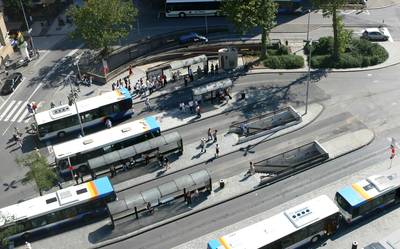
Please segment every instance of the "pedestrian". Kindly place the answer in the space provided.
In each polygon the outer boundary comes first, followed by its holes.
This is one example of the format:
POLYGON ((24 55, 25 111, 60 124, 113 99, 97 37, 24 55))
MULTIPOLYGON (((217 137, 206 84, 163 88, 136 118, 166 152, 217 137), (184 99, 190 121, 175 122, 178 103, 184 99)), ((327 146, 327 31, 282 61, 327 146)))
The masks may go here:
POLYGON ((250 175, 254 175, 255 173, 255 169, 254 165, 252 161, 250 161, 249 171, 250 175))
POLYGON ((15 135, 16 133, 18 136, 22 136, 22 134, 18 128, 14 126, 15 135))
POLYGON ((206 75, 208 75, 208 63, 205 63, 203 68, 205 76, 206 75))
POLYGON ((41 157, 40 151, 36 146, 34 149, 37 156, 40 157, 41 157))
POLYGON ((208 136, 207 142, 208 141, 212 140, 213 136, 212 137, 212 132, 211 128, 208 128, 207 134, 208 136))
POLYGON ((79 177, 77 173, 74 174, 74 179, 76 183, 77 186, 79 183, 78 179, 79 181, 79 177))
POLYGON ((89 76, 88 86, 90 87, 92 85, 93 81, 93 76, 89 76))
POLYGON ((32 104, 30 102, 29 104, 28 102, 27 107, 28 112, 32 114, 33 112, 32 104))
POLYGON ((199 105, 197 105, 196 108, 196 113, 198 118, 201 118, 201 110, 199 105))
POLYGON ((164 165, 164 157, 160 152, 157 157, 159 162, 159 164, 162 168, 164 165))
POLYGON ((15 136, 16 143, 19 147, 21 150, 23 145, 23 141, 21 137, 21 135, 20 137, 17 133, 15 136))
POLYGON ((112 84, 112 91, 115 91, 116 87, 116 85, 114 81, 112 84))
POLYGON ((151 106, 150 101, 148 97, 146 97, 145 102, 146 109, 149 111, 151 110, 151 106))
POLYGON ((218 74, 219 67, 217 62, 216 64, 215 67, 215 73, 218 74))
POLYGON ((197 77, 200 78, 202 71, 199 65, 197 68, 197 77))
POLYGON ((189 104, 189 108, 191 113, 194 113, 194 104, 193 100, 190 100, 188 104, 189 104))
POLYGON ((111 128, 112 127, 112 123, 110 119, 106 119, 105 123, 106 127, 107 128, 111 128))
POLYGON ((189 77, 190 81, 193 81, 194 79, 192 70, 189 66, 188 72, 189 70, 189 77))
POLYGON ((214 64, 212 62, 211 67, 211 74, 214 74, 214 64))
POLYGON ((30 243, 26 241, 25 244, 25 249, 32 249, 32 247, 30 243))
POLYGON ((116 176, 116 170, 114 165, 111 165, 110 168, 111 178, 115 176, 116 176))
POLYGON ((232 98, 232 97, 229 93, 228 89, 226 87, 224 90, 224 94, 229 97, 230 101, 232 98))
POLYGON ((166 157, 164 157, 164 164, 165 170, 168 170, 170 168, 169 163, 169 159, 166 157))
POLYGON ((131 93, 132 89, 131 87, 131 83, 129 81, 128 86, 127 88, 130 93, 131 93))
POLYGON ((216 144, 215 153, 215 157, 216 159, 219 155, 220 149, 219 144, 216 144))
POLYGON ((131 77, 132 73, 133 73, 132 69, 132 65, 129 65, 128 72, 129 77, 131 77))
POLYGON ((55 107, 55 105, 52 101, 50 104, 51 109, 55 107))
POLYGON ((206 142, 207 142, 205 138, 203 136, 201 139, 201 153, 205 153, 206 151, 206 142))
POLYGON ((217 130, 214 130, 213 135, 213 142, 217 142, 217 130))

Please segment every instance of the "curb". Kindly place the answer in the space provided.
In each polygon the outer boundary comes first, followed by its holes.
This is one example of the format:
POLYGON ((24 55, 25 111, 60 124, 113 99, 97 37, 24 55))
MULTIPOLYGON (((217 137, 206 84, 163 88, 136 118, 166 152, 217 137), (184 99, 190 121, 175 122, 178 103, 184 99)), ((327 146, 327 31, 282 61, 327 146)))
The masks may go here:
MULTIPOLYGON (((170 218, 156 223, 124 235, 99 243, 90 247, 90 248, 95 249, 100 248, 123 241, 141 234, 154 229, 162 226, 176 221, 184 218, 191 215, 211 208, 220 204, 240 197, 264 187, 266 187, 269 185, 264 185, 262 186, 256 187, 249 191, 244 192, 235 196, 228 198, 197 210, 193 210, 170 218)), ((281 134, 271 139, 276 138, 292 133, 301 129, 307 126, 312 123, 321 115, 325 108, 321 103, 322 109, 318 115, 312 120, 307 124, 303 126, 293 130, 286 133, 281 134)), ((170 173, 167 175, 174 173, 179 172, 199 165, 205 162, 203 162, 196 164, 183 169, 178 170, 170 173)), ((241 149, 233 151, 220 155, 220 157, 228 155, 235 153, 241 149)), ((291 176, 286 177, 278 180, 276 182, 286 179, 291 176)), ((255 143, 248 146, 259 144, 255 143)), ((167 176, 166 174, 161 177, 167 176)), ((150 180, 145 182, 152 181, 150 180)), ((141 184, 135 185, 137 186, 141 184)))
MULTIPOLYGON (((111 239, 102 243, 100 241, 99 245, 95 245, 89 248, 101 248, 118 242, 123 241, 141 234, 154 229, 171 223, 189 216, 203 211, 214 207, 223 203, 243 196, 258 190, 262 188, 270 186, 272 184, 279 182, 288 178, 296 174, 290 174, 277 180, 265 185, 258 186, 248 191, 242 193, 235 196, 224 199, 221 201, 199 209, 190 211, 173 217, 163 221, 158 222, 154 224, 135 231, 131 233, 126 234, 114 239, 111 239)), ((346 155, 351 153, 364 147, 370 144, 375 138, 375 134, 371 129, 370 131, 374 134, 368 142, 345 153, 337 157, 325 161, 322 163, 326 163, 346 155)), ((315 166, 299 172, 297 174, 303 172, 321 164, 316 164, 315 166)))
POLYGON ((399 5, 400 3, 394 3, 390 4, 382 6, 376 7, 366 8, 366 10, 371 10, 382 9, 390 7, 397 5, 399 5))

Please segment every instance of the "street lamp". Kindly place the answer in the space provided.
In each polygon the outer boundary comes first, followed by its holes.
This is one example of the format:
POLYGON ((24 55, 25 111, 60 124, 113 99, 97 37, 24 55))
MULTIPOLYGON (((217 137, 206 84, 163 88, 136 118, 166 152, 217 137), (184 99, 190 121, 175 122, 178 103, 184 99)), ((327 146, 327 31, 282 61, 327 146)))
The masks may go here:
POLYGON ((68 104, 70 104, 72 101, 75 106, 76 111, 78 118, 81 130, 81 135, 84 136, 85 136, 84 130, 83 127, 82 122, 78 109, 76 101, 78 90, 74 89, 73 88, 71 81, 71 76, 73 73, 73 71, 72 71, 66 76, 66 80, 68 80, 71 90, 71 92, 69 96, 68 97, 70 103, 68 104))
POLYGON ((31 30, 28 23, 26 15, 22 1, 23 0, 19 0, 24 17, 27 29, 27 31, 30 37, 32 48, 34 52, 35 50, 35 48, 32 35, 31 34, 31 30))
POLYGON ((311 77, 310 66, 311 68, 311 58, 312 40, 309 39, 310 25, 310 15, 311 11, 309 8, 308 12, 308 16, 307 33, 307 38, 306 43, 307 41, 309 51, 308 66, 308 73, 306 89, 306 102, 305 111, 304 115, 306 115, 308 111, 309 90, 309 88, 311 77))

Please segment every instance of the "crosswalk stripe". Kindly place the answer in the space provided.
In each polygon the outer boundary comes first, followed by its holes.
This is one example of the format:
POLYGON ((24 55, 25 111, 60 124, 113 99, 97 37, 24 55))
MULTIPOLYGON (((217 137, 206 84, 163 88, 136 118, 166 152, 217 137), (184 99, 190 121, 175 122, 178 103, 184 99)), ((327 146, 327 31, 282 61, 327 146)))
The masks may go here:
POLYGON ((19 123, 23 121, 23 119, 28 115, 28 111, 26 108, 24 112, 20 117, 20 119, 16 122, 20 122, 19 123))
POLYGON ((12 110, 9 112, 7 116, 3 121, 8 121, 11 117, 21 104, 22 102, 23 101, 18 101, 14 106, 12 110))
POLYGON ((0 116, 0 120, 2 120, 7 113, 12 107, 16 101, 14 100, 13 99, 4 111, 0 116))
POLYGON ((16 121, 19 116, 23 110, 26 110, 27 102, 23 102, 22 106, 20 108, 16 114, 15 114, 11 120, 12 122, 16 121))
POLYGON ((25 121, 25 123, 28 123, 30 120, 32 116, 31 114, 25 121))

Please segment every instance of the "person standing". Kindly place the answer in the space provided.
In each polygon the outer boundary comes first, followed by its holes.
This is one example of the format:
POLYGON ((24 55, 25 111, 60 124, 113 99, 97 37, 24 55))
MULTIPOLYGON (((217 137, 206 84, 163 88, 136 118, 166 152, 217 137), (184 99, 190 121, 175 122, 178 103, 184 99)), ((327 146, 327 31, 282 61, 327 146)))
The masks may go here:
POLYGON ((129 65, 128 72, 129 77, 131 77, 132 73, 133 73, 132 69, 132 65, 129 65))
POLYGON ((209 141, 213 139, 211 127, 210 129, 209 127, 207 133, 208 137, 207 141, 209 141))
POLYGON ((196 113, 198 118, 201 118, 201 110, 199 105, 197 105, 196 108, 196 113))
POLYGON ((217 142, 217 130, 214 130, 213 135, 213 142, 217 142))
POLYGON ((215 158, 218 158, 220 152, 220 148, 218 143, 216 144, 215 153, 215 158))
POLYGON ((190 100, 188 104, 189 104, 189 108, 191 113, 194 113, 194 104, 193 100, 190 100))
POLYGON ((203 138, 201 138, 201 153, 205 153, 206 151, 206 140, 203 136, 203 138))
POLYGON ((212 62, 211 67, 210 69, 212 70, 210 70, 212 75, 214 74, 214 64, 212 62))
POLYGON ((164 162, 165 170, 168 170, 170 168, 169 163, 169 159, 166 157, 164 157, 164 162))
POLYGON ((77 173, 74 174, 74 179, 76 183, 77 186, 79 183, 79 177, 77 173))
POLYGON ((150 101, 148 97, 146 97, 145 102, 146 109, 149 111, 151 110, 151 106, 150 101))

